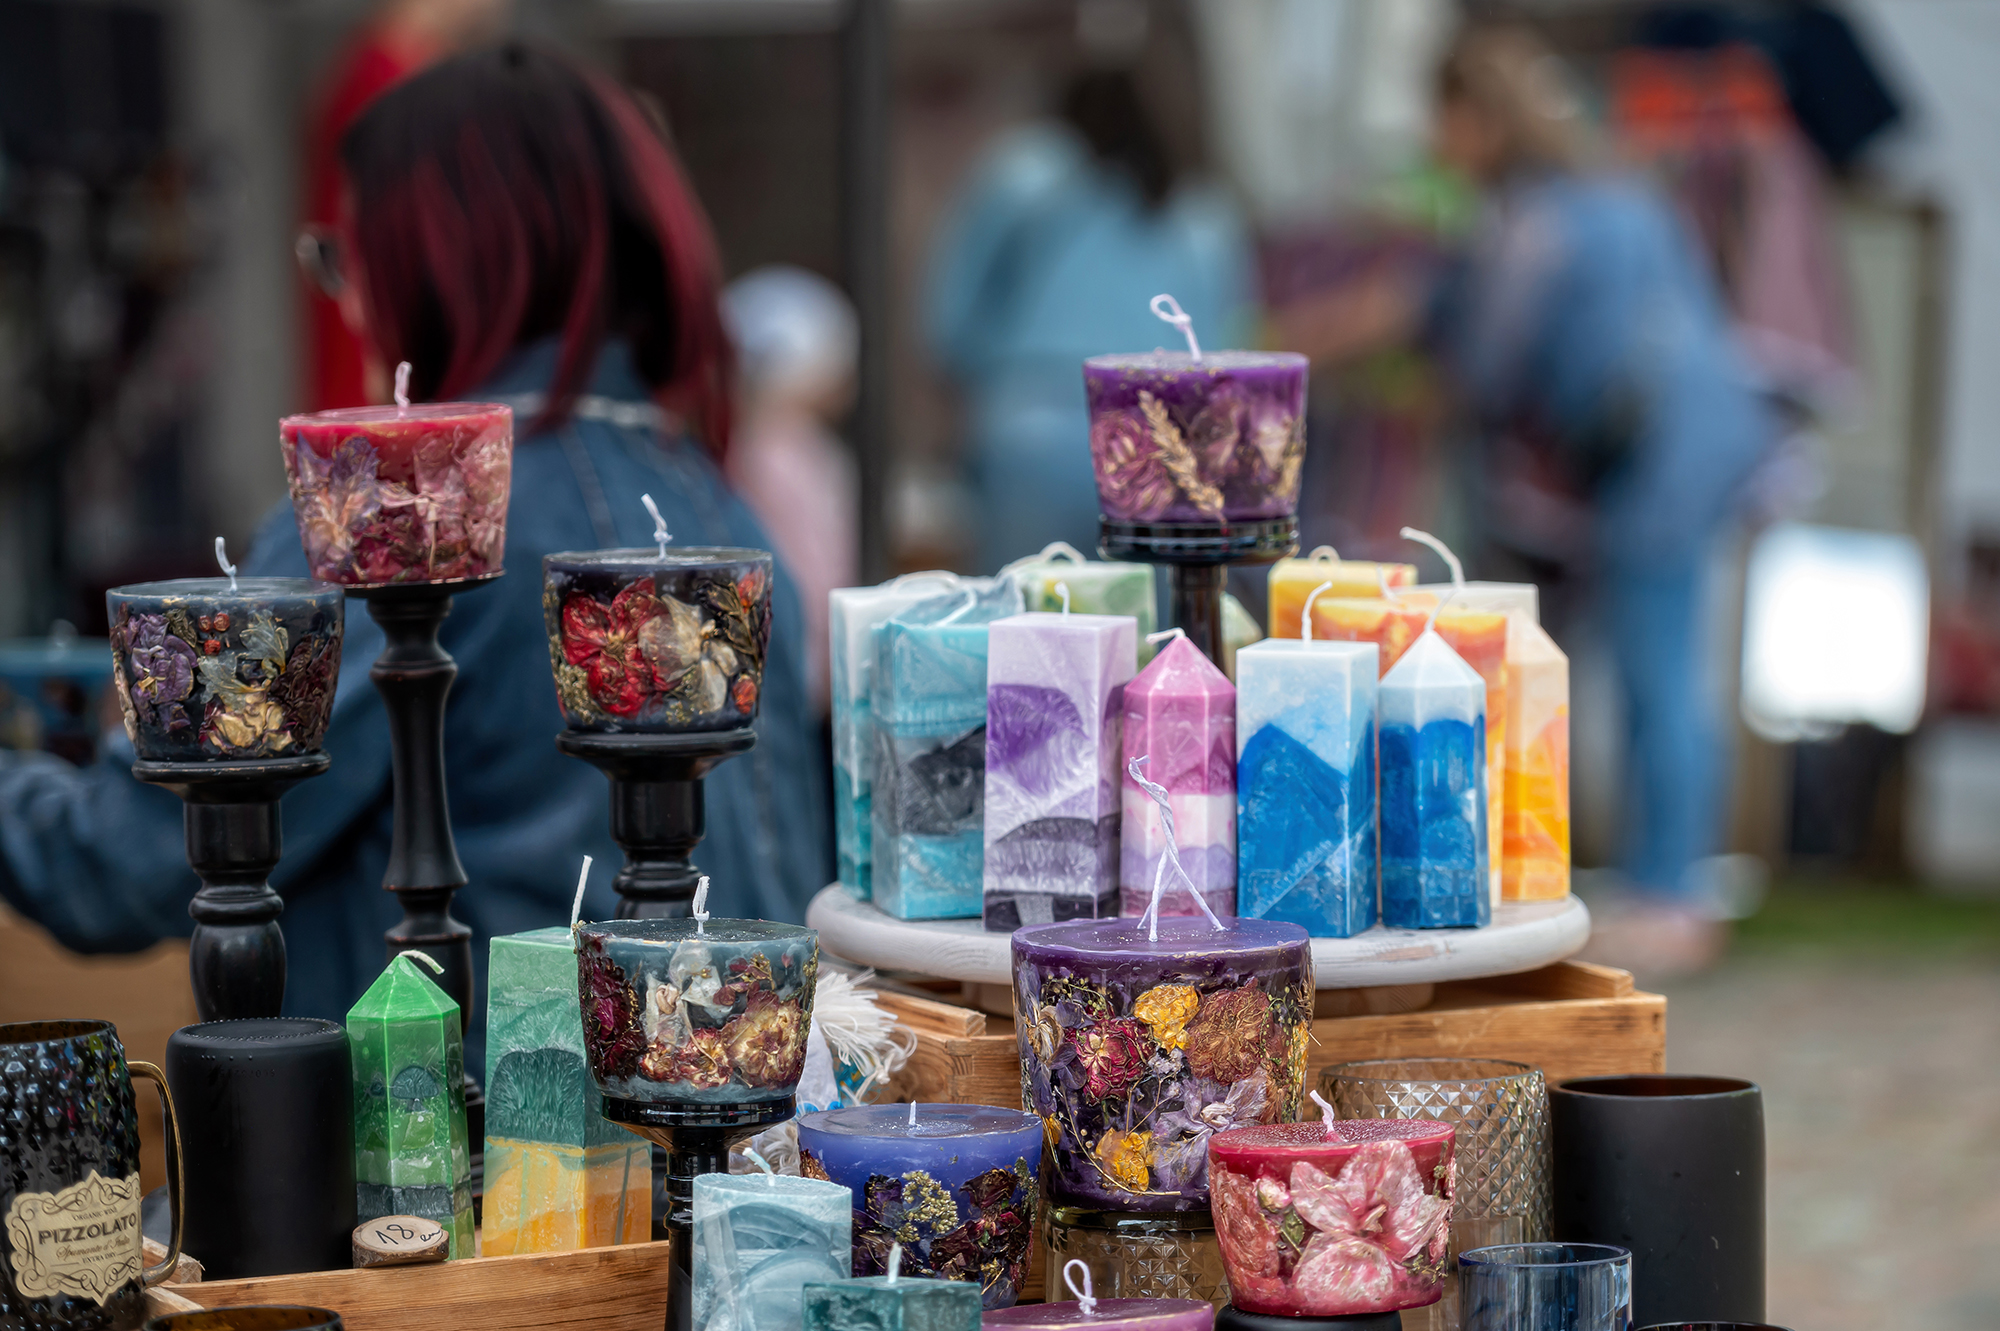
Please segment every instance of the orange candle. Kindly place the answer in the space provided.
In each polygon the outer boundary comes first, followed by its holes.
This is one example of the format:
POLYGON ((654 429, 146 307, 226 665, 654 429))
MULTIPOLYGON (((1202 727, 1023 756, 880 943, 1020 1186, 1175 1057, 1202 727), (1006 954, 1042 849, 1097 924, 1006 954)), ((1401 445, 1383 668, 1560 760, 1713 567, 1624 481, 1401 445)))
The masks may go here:
POLYGON ((1542 628, 1524 615, 1514 614, 1509 621, 1506 654, 1508 704, 1502 863, 1502 896, 1508 900, 1562 899, 1570 890, 1569 722, 1568 659, 1542 628))

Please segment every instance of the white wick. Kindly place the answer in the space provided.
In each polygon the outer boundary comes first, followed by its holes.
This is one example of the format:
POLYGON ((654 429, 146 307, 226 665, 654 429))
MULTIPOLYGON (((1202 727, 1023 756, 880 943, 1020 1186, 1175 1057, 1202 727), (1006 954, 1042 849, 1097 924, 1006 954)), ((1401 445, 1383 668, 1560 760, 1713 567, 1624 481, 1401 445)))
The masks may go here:
POLYGON ((1448 565, 1454 587, 1462 589, 1465 583, 1464 573, 1461 561, 1450 548, 1432 534, 1406 525, 1400 529, 1399 535, 1405 539, 1426 545, 1438 553, 1448 565))
POLYGON ((902 1257, 902 1244, 898 1241, 892 1243, 892 1247, 888 1258, 886 1283, 893 1284, 898 1281, 902 1257))
POLYGON ((1147 779, 1139 769, 1150 760, 1148 754, 1131 759, 1127 767, 1128 774, 1157 805, 1165 842, 1165 852, 1157 863, 1155 881, 1149 905, 1142 918, 1147 921, 1149 941, 1158 941, 1158 924, 1166 871, 1169 863, 1214 928, 1219 932, 1225 928, 1186 871, 1178 854, 1175 824, 1168 795, 1165 788, 1147 779))
POLYGON ((399 409, 406 409, 411 405, 408 393, 409 383, 412 368, 410 362, 404 361, 398 364, 395 374, 394 385, 394 397, 396 405, 399 409))
POLYGON ((222 570, 230 578, 230 590, 232 594, 238 592, 237 569, 227 558, 224 537, 219 535, 215 539, 214 548, 217 561, 222 570))
POLYGON ((1311 562, 1341 562, 1336 548, 1330 545, 1322 544, 1314 548, 1305 558, 1311 562))
POLYGON ((398 954, 398 959, 406 958, 422 962, 430 967, 434 973, 442 975, 444 968, 434 957, 418 949, 406 949, 398 954))
POLYGON ((1157 643, 1167 639, 1177 637, 1185 639, 1186 635, 1183 629, 1177 625, 1167 629, 1148 634, 1145 640, 1150 644, 1157 643))
POLYGON ((1336 1112, 1333 1107, 1320 1093, 1316 1088, 1309 1092, 1310 1099, 1319 1106, 1322 1113, 1322 1120, 1327 1136, 1331 1137, 1335 1135, 1336 1112))
POLYGON ((699 880, 692 904, 691 913, 697 924, 697 936, 705 934, 705 923, 709 916, 706 905, 710 881, 707 875, 702 875, 699 880))
POLYGON ((907 1121, 909 1126, 915 1126, 917 1118, 917 1102, 913 1101, 909 1104, 907 1121))
POLYGON ((753 1148, 746 1145, 743 1149, 744 1154, 761 1169, 767 1180, 775 1180, 776 1174, 769 1162, 758 1152, 753 1148))
POLYGON ((658 555, 663 559, 667 556, 667 546, 672 538, 667 524, 649 493, 641 496, 642 503, 655 523, 654 538, 658 544, 658 555))
POLYGON ((1062 602, 1062 613, 1067 616, 1071 611, 1071 594, 1067 582, 1059 581, 1054 584, 1056 590, 1060 593, 1062 602))
POLYGON ((1150 308, 1156 317, 1177 327, 1186 340, 1192 360, 1198 363, 1202 360, 1202 353, 1193 329, 1191 316, 1185 313, 1171 294, 1163 293, 1152 298, 1150 308))
POLYGON ((583 857, 574 899, 570 923, 572 932, 578 927, 588 874, 594 858, 586 853, 583 857))
POLYGON ((1081 1259, 1070 1259, 1062 1269, 1065 1283, 1078 1302, 1085 1317, 1093 1316, 1096 1302, 1093 1292, 1093 1287, 1088 1265, 1081 1259), (1073 1271, 1081 1271, 1081 1285, 1080 1289, 1073 1271))
POLYGON ((1319 595, 1331 589, 1335 584, 1329 579, 1315 588, 1307 597, 1301 612, 1301 640, 1311 641, 1311 613, 1313 605, 1319 595))

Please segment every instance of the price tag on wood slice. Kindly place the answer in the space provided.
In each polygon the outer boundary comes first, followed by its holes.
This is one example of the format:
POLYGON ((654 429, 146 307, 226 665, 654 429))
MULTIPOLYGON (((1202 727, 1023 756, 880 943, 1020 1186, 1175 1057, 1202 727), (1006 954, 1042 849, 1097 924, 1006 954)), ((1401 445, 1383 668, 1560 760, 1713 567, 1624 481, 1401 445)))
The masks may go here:
POLYGON ((352 1233, 353 1265, 358 1268, 391 1265, 441 1262, 447 1258, 449 1235, 445 1228, 432 1220, 409 1215, 391 1215, 368 1221, 356 1227, 352 1233))

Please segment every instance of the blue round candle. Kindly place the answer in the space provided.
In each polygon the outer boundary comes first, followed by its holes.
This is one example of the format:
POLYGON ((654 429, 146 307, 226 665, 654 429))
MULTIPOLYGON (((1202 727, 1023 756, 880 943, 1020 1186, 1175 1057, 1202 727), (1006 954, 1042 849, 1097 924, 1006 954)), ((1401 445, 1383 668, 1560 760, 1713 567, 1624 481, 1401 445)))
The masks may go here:
POLYGON ((1012 1306, 1026 1277, 1044 1129, 1037 1115, 985 1105, 918 1104, 886 1104, 856 1106, 806 1114, 798 1122, 803 1173, 848 1186, 854 1194, 853 1266, 856 1276, 885 1274, 892 1242, 903 1244, 902 1274, 979 1283, 986 1310, 1012 1306))

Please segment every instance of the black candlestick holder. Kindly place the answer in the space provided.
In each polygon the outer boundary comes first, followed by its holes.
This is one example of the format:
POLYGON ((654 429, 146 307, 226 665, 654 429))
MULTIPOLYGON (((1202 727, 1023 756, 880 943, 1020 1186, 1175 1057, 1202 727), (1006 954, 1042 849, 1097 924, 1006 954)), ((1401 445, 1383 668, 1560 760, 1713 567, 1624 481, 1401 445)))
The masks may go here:
POLYGON ((1227 523, 1133 523, 1100 518, 1100 553, 1108 560, 1167 564, 1170 575, 1170 619, 1210 660, 1225 669, 1223 603, 1228 567, 1268 564, 1296 553, 1299 543, 1296 515, 1281 518, 1227 523))
POLYGON ((612 883, 620 898, 615 919, 688 918, 701 874, 689 857, 705 833, 705 776, 723 761, 755 746, 755 729, 746 726, 724 731, 664 733, 602 733, 567 729, 555 737, 559 751, 592 764, 605 773, 610 783, 612 836, 624 852, 625 862, 612 883))
MULTIPOLYGON (((474 1001, 472 929, 451 915, 452 896, 469 881, 456 852, 447 798, 443 740, 445 704, 458 670, 454 659, 439 645, 438 633, 456 594, 489 584, 495 576, 444 583, 416 583, 348 588, 349 594, 367 600, 370 616, 382 627, 387 642, 369 671, 387 710, 392 750, 393 796, 392 840, 383 886, 398 896, 405 917, 384 934, 388 959, 412 948, 423 952, 444 968, 436 982, 460 1007, 462 1029, 469 1027, 474 1001)), ((465 1094, 475 1196, 483 1180, 484 1096, 477 1079, 466 1069, 465 1094)))
POLYGON ((190 979, 201 1021, 276 1017, 280 1014, 286 981, 286 945, 278 920, 284 904, 267 880, 282 856, 280 798, 292 785, 325 772, 331 763, 325 752, 257 759, 209 761, 136 761, 131 769, 138 779, 170 789, 183 800, 187 860, 203 883, 188 907, 196 925, 190 943, 190 979))
POLYGON ((663 1155, 667 1206, 665 1216, 670 1265, 666 1331, 691 1331, 693 1266, 693 1184, 697 1175, 729 1172, 729 1147, 763 1129, 791 1119, 796 1111, 796 1097, 752 1102, 707 1104, 649 1102, 604 1096, 603 1115, 654 1144, 656 1157, 663 1155))

